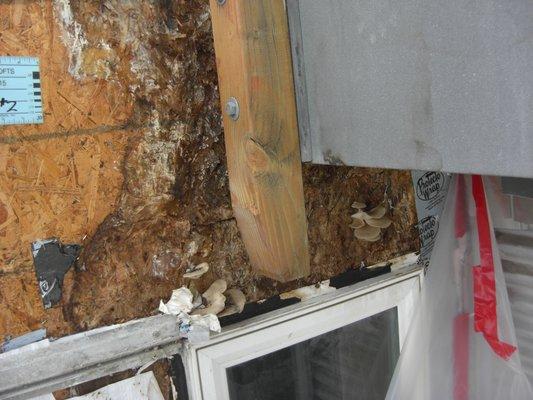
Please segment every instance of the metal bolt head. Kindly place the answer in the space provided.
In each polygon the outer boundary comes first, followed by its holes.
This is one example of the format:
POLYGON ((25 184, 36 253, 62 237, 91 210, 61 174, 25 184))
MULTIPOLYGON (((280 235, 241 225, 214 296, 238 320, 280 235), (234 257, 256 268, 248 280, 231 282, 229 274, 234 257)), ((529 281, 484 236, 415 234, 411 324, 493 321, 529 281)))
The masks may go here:
POLYGON ((225 109, 226 114, 234 121, 238 120, 240 112, 238 101, 233 97, 229 98, 226 104, 225 109))
POLYGON ((218 5, 223 6, 226 2, 226 0, 217 0, 218 5))

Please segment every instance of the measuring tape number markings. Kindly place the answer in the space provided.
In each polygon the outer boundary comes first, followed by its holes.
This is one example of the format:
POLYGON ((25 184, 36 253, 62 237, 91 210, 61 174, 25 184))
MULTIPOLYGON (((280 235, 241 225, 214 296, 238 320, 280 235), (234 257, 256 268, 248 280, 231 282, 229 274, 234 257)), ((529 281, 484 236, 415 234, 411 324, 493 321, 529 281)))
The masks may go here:
POLYGON ((42 98, 41 91, 39 64, 39 59, 34 57, 18 57, 0 56, 0 125, 29 124, 39 124, 43 122, 42 98))

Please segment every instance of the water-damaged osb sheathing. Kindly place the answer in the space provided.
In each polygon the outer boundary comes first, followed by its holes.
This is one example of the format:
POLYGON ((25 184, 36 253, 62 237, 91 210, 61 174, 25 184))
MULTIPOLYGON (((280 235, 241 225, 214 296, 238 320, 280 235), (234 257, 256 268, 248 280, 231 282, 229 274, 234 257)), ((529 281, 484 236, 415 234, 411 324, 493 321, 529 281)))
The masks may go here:
MULTIPOLYGON (((49 327, 52 334, 58 335, 154 314, 161 299, 168 299, 172 290, 185 284, 182 276, 186 269, 207 261, 211 267, 195 284, 201 293, 217 278, 225 279, 230 287, 240 288, 250 301, 326 279, 362 262, 370 264, 388 259, 417 249, 414 202, 410 176, 408 172, 305 165, 303 172, 311 256, 311 276, 285 285, 257 276, 251 269, 231 210, 208 0, 149 1, 145 0, 69 1, 55 0, 53 24, 58 24, 68 56, 65 60, 70 76, 82 86, 95 81, 114 84, 133 104, 126 128, 131 131, 121 169, 124 178, 115 209, 86 240, 78 266, 67 274, 62 304, 63 316, 67 324, 49 327), (363 201, 371 208, 385 201, 391 208, 388 215, 393 222, 383 233, 382 239, 373 243, 356 240, 350 226, 353 200, 363 201)), ((48 324, 38 319, 27 326, 30 330, 48 324)))

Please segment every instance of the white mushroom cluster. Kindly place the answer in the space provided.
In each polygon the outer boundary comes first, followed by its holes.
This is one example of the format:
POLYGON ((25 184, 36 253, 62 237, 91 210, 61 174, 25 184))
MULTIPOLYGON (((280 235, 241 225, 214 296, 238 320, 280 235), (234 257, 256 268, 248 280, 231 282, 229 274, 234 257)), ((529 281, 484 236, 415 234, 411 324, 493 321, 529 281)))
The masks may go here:
POLYGON ((367 204, 355 201, 351 206, 358 211, 351 216, 352 220, 350 227, 354 229, 354 234, 357 239, 370 242, 375 242, 380 239, 382 230, 385 229, 391 225, 392 221, 386 216, 387 208, 382 204, 368 211, 364 211, 367 204))
POLYGON ((245 295, 237 288, 227 289, 227 283, 224 279, 219 279, 214 282, 211 285, 200 297, 196 296, 197 301, 201 304, 193 310, 192 315, 205 315, 212 314, 221 317, 241 312, 244 308, 246 301, 245 295))
MULTIPOLYGON (((171 297, 167 303, 160 300, 159 311, 163 313, 176 316, 180 327, 180 337, 186 338, 192 343, 199 343, 208 339, 210 332, 220 332, 221 328, 218 318, 229 315, 242 312, 246 302, 245 295, 237 288, 228 289, 226 280, 218 279, 212 283, 204 293, 200 294, 191 280, 186 286, 173 290, 171 297)), ((197 280, 209 270, 209 263, 202 263, 196 266, 191 266, 184 275, 185 279, 197 280)))
POLYGON ((205 263, 202 263, 187 269, 185 273, 183 275, 184 278, 193 279, 197 279, 199 278, 206 273, 209 269, 209 265, 207 262, 203 262, 205 263))
MULTIPOLYGON (((218 279, 201 295, 191 286, 194 298, 194 302, 195 308, 191 315, 206 315, 211 314, 220 316, 220 317, 242 312, 246 302, 245 295, 237 288, 227 289, 227 282, 222 279, 218 279)), ((193 280, 199 279, 203 275, 209 270, 209 264, 205 262, 188 269, 182 277, 193 280)))

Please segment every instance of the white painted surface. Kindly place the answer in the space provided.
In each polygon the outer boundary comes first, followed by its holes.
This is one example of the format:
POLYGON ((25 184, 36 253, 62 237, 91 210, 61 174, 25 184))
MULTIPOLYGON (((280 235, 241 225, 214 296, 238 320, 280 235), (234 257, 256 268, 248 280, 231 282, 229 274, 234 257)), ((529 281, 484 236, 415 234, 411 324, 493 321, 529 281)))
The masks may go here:
POLYGON ((189 346, 184 354, 190 396, 191 400, 210 399, 229 400, 228 386, 226 376, 226 368, 239 364, 331 331, 394 307, 398 307, 400 346, 403 345, 409 322, 420 291, 422 274, 418 268, 407 268, 408 272, 402 270, 348 287, 325 295, 316 297, 295 305, 252 319, 245 324, 213 337, 210 342, 197 346, 189 346))

